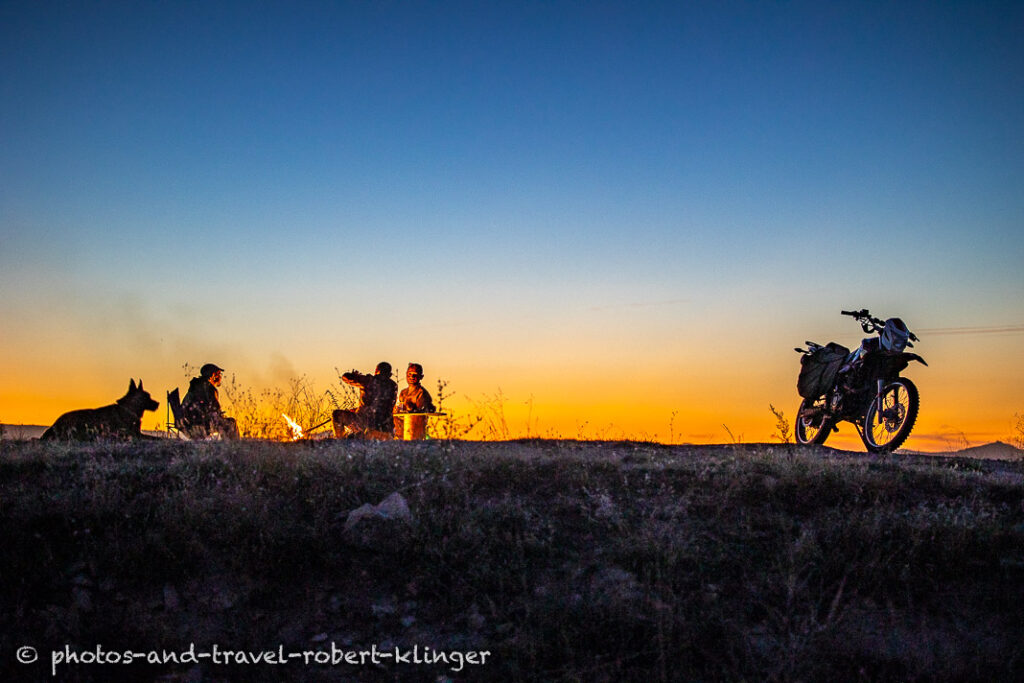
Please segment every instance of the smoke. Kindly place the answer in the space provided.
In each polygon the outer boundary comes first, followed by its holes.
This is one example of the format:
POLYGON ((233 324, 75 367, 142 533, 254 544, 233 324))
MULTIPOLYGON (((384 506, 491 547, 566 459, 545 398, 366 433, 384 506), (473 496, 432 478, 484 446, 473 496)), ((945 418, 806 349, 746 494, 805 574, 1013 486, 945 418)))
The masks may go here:
POLYGON ((271 353, 269 375, 271 385, 286 385, 290 380, 298 378, 300 375, 291 361, 280 352, 271 353))

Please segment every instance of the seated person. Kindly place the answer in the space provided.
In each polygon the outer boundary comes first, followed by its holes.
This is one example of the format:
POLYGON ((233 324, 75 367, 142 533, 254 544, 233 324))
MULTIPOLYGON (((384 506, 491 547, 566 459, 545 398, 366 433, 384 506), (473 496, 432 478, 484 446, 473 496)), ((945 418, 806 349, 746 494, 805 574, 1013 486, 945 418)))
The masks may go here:
POLYGON ((212 363, 206 363, 200 370, 200 376, 192 379, 187 392, 181 404, 183 428, 191 438, 204 438, 217 432, 224 439, 235 440, 239 438, 239 432, 235 419, 224 415, 219 402, 218 388, 221 384, 223 369, 212 363))
MULTIPOLYGON (((423 373, 422 365, 415 363, 409 363, 406 375, 407 387, 401 391, 395 413, 434 413, 435 409, 430 394, 421 384, 423 373)), ((409 420, 412 439, 421 439, 425 437, 426 431, 427 417, 409 418, 395 417, 394 422, 395 437, 402 438, 404 434, 405 419, 409 420)))
POLYGON ((391 417, 397 394, 397 384, 391 380, 391 365, 384 361, 377 365, 374 375, 365 375, 354 370, 343 374, 341 380, 360 389, 360 405, 354 410, 335 410, 331 415, 336 438, 342 438, 348 430, 350 436, 360 436, 386 439, 391 437, 392 431, 391 417))

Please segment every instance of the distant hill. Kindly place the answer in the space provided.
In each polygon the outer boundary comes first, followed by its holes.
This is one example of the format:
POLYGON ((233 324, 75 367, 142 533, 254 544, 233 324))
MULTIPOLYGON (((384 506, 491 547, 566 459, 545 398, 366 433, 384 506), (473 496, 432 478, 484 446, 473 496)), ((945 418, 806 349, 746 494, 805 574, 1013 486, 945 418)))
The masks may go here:
POLYGON ((1024 459, 1024 451, 1009 444, 1004 443, 1000 441, 990 443, 974 447, 965 448, 957 453, 958 456, 977 458, 1007 460, 1017 460, 1024 459))
POLYGON ((21 440, 25 440, 38 438, 49 426, 31 425, 16 425, 2 424, 2 434, 4 439, 21 440))
POLYGON ((952 451, 925 451, 902 449, 896 452, 900 454, 945 457, 960 457, 976 459, 1003 460, 1024 460, 1024 450, 1017 448, 1012 445, 999 441, 952 451))

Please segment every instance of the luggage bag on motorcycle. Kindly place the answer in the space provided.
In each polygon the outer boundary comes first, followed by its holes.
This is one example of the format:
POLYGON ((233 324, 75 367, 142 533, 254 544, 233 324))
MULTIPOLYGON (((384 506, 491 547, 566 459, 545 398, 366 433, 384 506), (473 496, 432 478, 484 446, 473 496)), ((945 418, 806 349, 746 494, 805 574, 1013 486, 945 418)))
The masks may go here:
POLYGON ((803 398, 813 400, 825 394, 831 387, 839 370, 850 353, 848 349, 837 343, 830 343, 801 358, 801 370, 798 377, 797 387, 799 395, 803 398))

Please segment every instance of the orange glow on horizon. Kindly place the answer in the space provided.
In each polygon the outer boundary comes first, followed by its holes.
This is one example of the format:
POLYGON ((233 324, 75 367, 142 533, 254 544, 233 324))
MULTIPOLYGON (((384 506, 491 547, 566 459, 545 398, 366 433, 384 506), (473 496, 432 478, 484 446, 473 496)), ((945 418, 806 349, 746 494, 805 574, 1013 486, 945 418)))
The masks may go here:
MULTIPOLYGON (((588 404, 545 404, 535 398, 531 401, 494 392, 478 399, 455 397, 446 400, 445 409, 458 421, 467 424, 483 418, 466 437, 470 439, 537 438, 596 440, 635 440, 674 444, 778 443, 774 416, 765 404, 763 409, 717 413, 701 405, 688 409, 667 406, 633 411, 625 404, 611 402, 588 404)), ((930 415, 927 408, 942 405, 936 396, 922 404, 922 411, 904 449, 936 452, 951 451, 1001 440, 1010 441, 1015 438, 1015 412, 991 416, 986 420, 974 420, 955 427, 945 422, 943 416, 930 415)), ((111 404, 120 394, 106 400, 84 396, 68 399, 26 396, 19 403, 23 408, 17 412, 5 411, 0 416, 0 422, 12 425, 48 425, 67 410, 111 404)), ((828 439, 827 446, 844 450, 863 451, 864 447, 853 425, 844 422, 828 439)), ((146 413, 143 419, 143 429, 164 429, 165 407, 162 395, 152 392, 162 405, 155 413, 146 413)), ((303 438, 303 428, 288 416, 281 414, 291 430, 291 439, 303 438)), ((795 405, 778 406, 791 425, 796 409, 795 405)), ((20 398, 18 394, 4 393, 3 405, 13 405, 11 398, 20 398)), ((231 414, 230 403, 224 407, 231 414)))
MULTIPOLYGON (((791 426, 799 401, 795 385, 799 367, 797 355, 776 339, 763 340, 754 354, 747 342, 720 346, 710 356, 704 341, 681 340, 674 354, 657 362, 593 360, 604 349, 581 350, 576 358, 563 353, 526 358, 509 350, 461 357, 454 348, 438 353, 407 354, 426 366, 425 386, 438 404, 437 380, 445 382, 444 410, 463 423, 482 418, 466 438, 545 438, 631 440, 702 444, 776 442, 776 420, 768 405, 782 411, 791 426), (480 361, 482 354, 502 358, 502 363, 480 361)), ((987 335, 976 338, 943 335, 917 345, 930 366, 913 365, 904 373, 920 387, 921 413, 905 447, 912 450, 947 451, 1017 437, 1015 415, 1024 413, 1024 367, 1018 359, 1015 335, 987 335)), ((0 423, 48 426, 66 411, 112 404, 124 394, 130 378, 141 379, 160 408, 143 416, 143 429, 163 429, 166 421, 166 391, 187 386, 191 374, 179 360, 158 356, 142 359, 68 357, 53 349, 46 364, 23 363, 10 369, 0 381, 0 423)), ((273 354, 265 364, 254 363, 243 351, 191 354, 187 357, 205 361, 207 356, 228 368, 220 395, 226 411, 231 416, 230 386, 258 397, 263 390, 288 390, 290 378, 307 376, 316 396, 330 388, 338 397, 345 395, 334 370, 303 374, 303 367, 333 368, 341 365, 324 358, 288 358, 273 354)), ((864 448, 852 425, 843 422, 825 445, 861 452, 864 448)), ((378 360, 391 358, 394 369, 404 368, 403 352, 391 349, 345 365, 371 369, 378 360)), ((43 345, 37 345, 32 353, 45 356, 43 345)), ((18 347, 7 354, 19 358, 18 347)))

